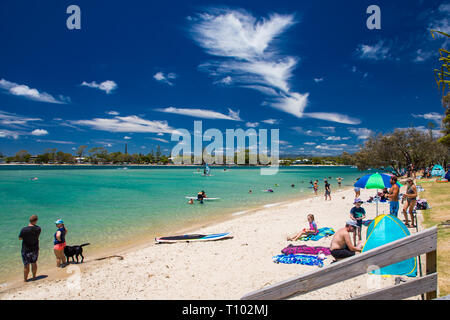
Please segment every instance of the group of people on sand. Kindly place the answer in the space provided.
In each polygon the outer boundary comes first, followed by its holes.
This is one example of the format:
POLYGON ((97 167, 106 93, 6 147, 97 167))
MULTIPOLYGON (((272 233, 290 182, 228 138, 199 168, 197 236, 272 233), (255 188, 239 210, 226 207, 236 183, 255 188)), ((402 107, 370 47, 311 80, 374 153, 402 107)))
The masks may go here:
MULTIPOLYGON (((38 219, 38 215, 32 215, 29 219, 29 223, 27 227, 22 228, 19 234, 19 239, 22 243, 21 254, 24 267, 24 281, 27 282, 30 269, 30 264, 33 277, 32 279, 36 279, 37 269, 37 263, 39 255, 39 237, 41 233, 41 228, 37 225, 38 219)), ((56 267, 66 267, 66 258, 64 252, 66 245, 65 237, 67 233, 67 229, 64 224, 63 220, 58 219, 55 223, 57 229, 55 233, 54 232, 53 248, 56 259, 56 267)))
MULTIPOLYGON (((350 219, 347 220, 345 226, 338 230, 334 235, 331 241, 330 248, 330 252, 336 261, 353 256, 357 252, 361 252, 363 247, 362 236, 362 230, 363 222, 366 217, 365 209, 362 207, 363 201, 359 198, 360 194, 360 188, 355 188, 355 198, 353 202, 353 206, 350 211, 350 219)), ((402 195, 401 202, 404 203, 403 207, 403 211, 406 227, 415 227, 414 210, 417 197, 417 189, 412 178, 408 178, 407 183, 407 188, 406 193, 402 195), (409 224, 408 213, 411 220, 411 225, 409 224)), ((400 206, 400 189, 395 175, 390 178, 391 188, 382 191, 384 197, 389 200, 390 214, 397 217, 400 206)), ((295 235, 286 239, 289 241, 295 241, 307 235, 314 235, 318 233, 317 225, 312 214, 308 214, 307 219, 310 227, 304 229, 295 235)))

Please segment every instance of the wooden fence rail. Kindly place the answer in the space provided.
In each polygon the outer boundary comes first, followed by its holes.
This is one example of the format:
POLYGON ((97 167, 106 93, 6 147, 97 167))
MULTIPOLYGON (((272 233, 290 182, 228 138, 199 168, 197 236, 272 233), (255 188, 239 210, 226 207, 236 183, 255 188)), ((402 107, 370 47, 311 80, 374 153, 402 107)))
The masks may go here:
MULTIPOLYGON (((427 299, 435 299, 437 290, 436 261, 437 235, 437 227, 433 227, 409 236, 354 256, 329 265, 319 270, 302 275, 244 295, 241 300, 268 300, 281 299, 303 294, 361 275, 369 272, 377 268, 381 268, 411 258, 416 257, 422 254, 427 254, 427 277, 418 279, 401 285, 407 291, 412 294, 407 297, 423 293, 427 293, 427 299), (418 289, 422 286, 423 291, 411 289, 411 287, 418 289)), ((398 299, 406 298, 404 295, 398 294, 395 288, 384 289, 386 294, 398 299)), ((380 299, 383 294, 382 290, 371 295, 366 295, 366 298, 375 298, 380 299)))

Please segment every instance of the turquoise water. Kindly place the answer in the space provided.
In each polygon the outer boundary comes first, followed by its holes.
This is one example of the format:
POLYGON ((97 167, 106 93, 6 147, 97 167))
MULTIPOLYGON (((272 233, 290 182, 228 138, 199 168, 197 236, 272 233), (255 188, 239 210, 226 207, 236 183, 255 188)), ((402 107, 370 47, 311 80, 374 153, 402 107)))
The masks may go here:
POLYGON ((54 261, 52 240, 55 229, 54 221, 59 218, 63 219, 69 232, 66 238, 68 245, 79 244, 88 242, 92 244, 87 250, 111 247, 149 235, 165 235, 174 228, 200 223, 232 213, 311 194, 308 182, 312 179, 319 179, 321 188, 318 192, 323 193, 323 179, 330 177, 332 191, 337 189, 336 176, 344 177, 343 186, 350 186, 355 178, 361 176, 361 172, 349 167, 295 167, 281 168, 277 175, 269 176, 261 176, 259 168, 230 168, 225 171, 221 168, 212 168, 212 176, 206 177, 198 174, 196 168, 177 167, 129 167, 126 171, 115 167, 19 166, 0 166, 0 281, 15 273, 20 276, 22 266, 20 253, 21 243, 18 239, 19 230, 28 224, 28 219, 31 214, 37 214, 39 218, 38 225, 42 228, 39 263, 49 263, 54 261), (195 205, 188 205, 185 196, 195 196, 199 190, 205 190, 208 197, 220 197, 219 201, 206 202, 202 205, 195 201, 195 205), (261 192, 268 188, 274 189, 274 193, 261 192), (38 180, 30 180, 36 176, 38 180))

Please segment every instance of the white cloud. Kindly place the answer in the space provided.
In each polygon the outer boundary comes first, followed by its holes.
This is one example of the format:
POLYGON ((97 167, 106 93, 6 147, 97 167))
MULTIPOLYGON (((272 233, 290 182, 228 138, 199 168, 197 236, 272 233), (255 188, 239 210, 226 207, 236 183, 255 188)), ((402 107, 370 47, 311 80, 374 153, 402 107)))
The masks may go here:
POLYGON ((324 130, 325 131, 333 133, 335 132, 336 127, 331 126, 327 126, 325 127, 319 127, 319 128, 324 130))
POLYGON ((280 110, 293 115, 299 118, 303 118, 304 114, 303 112, 307 105, 309 93, 303 95, 298 93, 293 93, 288 96, 281 96, 283 97, 273 99, 269 104, 273 107, 280 110))
POLYGON ((37 139, 36 142, 44 143, 48 142, 46 143, 62 144, 72 145, 76 143, 69 141, 52 140, 45 140, 37 139))
POLYGON ((259 21, 250 14, 244 11, 231 10, 227 9, 216 9, 206 13, 200 14, 194 19, 195 23, 191 30, 194 40, 210 54, 223 57, 235 57, 239 59, 247 60, 264 57, 270 42, 284 31, 295 23, 293 15, 285 15, 273 14, 267 19, 263 19, 259 21))
POLYGON ((304 113, 305 118, 306 117, 318 119, 328 121, 346 124, 355 125, 360 124, 361 120, 354 118, 342 114, 334 113, 316 112, 313 112, 309 113, 304 113))
POLYGON ((123 139, 128 140, 132 139, 132 138, 128 136, 124 136, 123 139))
POLYGON ((272 125, 280 123, 279 122, 279 120, 275 119, 269 119, 265 120, 262 120, 261 122, 272 125))
POLYGON ((120 132, 153 133, 163 132, 166 133, 170 133, 174 131, 174 129, 170 127, 166 121, 153 121, 144 119, 135 115, 123 117, 117 116, 111 119, 99 118, 95 118, 91 120, 84 120, 72 121, 71 123, 76 125, 87 126, 94 129, 103 131, 114 132, 120 132))
POLYGON ((42 136, 47 135, 49 134, 47 130, 43 129, 36 129, 32 131, 31 134, 35 136, 42 136))
POLYGON ((105 113, 109 115, 115 115, 113 116, 119 115, 119 112, 115 111, 109 111, 105 113))
POLYGON ((0 124, 7 126, 17 127, 18 126, 27 126, 29 121, 30 122, 41 121, 43 120, 39 118, 33 118, 21 116, 11 113, 5 112, 0 110, 0 124))
POLYGON ((421 49, 418 49, 416 52, 416 56, 414 60, 414 62, 423 62, 427 60, 433 56, 434 55, 439 55, 435 53, 437 52, 429 51, 425 51, 421 49))
POLYGON ((377 60, 384 60, 391 59, 390 52, 390 48, 387 46, 385 46, 385 42, 381 39, 379 42, 372 46, 363 44, 359 45, 356 51, 360 59, 377 60))
POLYGON ((305 142, 304 145, 308 145, 313 146, 311 145, 316 145, 316 143, 314 142, 305 142))
POLYGON ((325 80, 322 78, 314 78, 314 80, 316 83, 320 83, 321 82, 325 80))
POLYGON ((331 151, 341 151, 345 150, 341 147, 339 147, 331 145, 321 144, 323 145, 317 145, 315 148, 317 149, 331 151))
POLYGON ((237 121, 242 121, 239 115, 239 111, 236 112, 230 109, 228 115, 223 114, 215 111, 202 109, 179 108, 171 107, 166 108, 156 109, 156 111, 177 114, 182 115, 199 118, 214 119, 230 120, 237 121))
POLYGON ((86 86, 91 88, 95 88, 107 92, 105 93, 109 94, 119 86, 113 81, 111 80, 107 80, 99 84, 94 81, 89 83, 88 83, 85 81, 82 82, 81 86, 86 86))
MULTIPOLYGON (((299 118, 304 117, 304 110, 308 104, 309 93, 292 92, 289 83, 299 59, 291 56, 281 56, 274 40, 279 39, 282 33, 296 23, 293 15, 282 15, 273 13, 267 18, 258 19, 246 11, 222 8, 220 9, 212 9, 207 12, 188 19, 192 24, 191 31, 192 38, 209 54, 224 59, 216 61, 209 61, 199 66, 200 69, 207 72, 212 76, 222 80, 231 77, 234 85, 256 90, 269 97, 261 105, 270 106, 299 118)), ((342 115, 330 114, 326 120, 349 124, 360 123, 342 115)), ((324 79, 316 78, 317 82, 324 79)), ((317 118, 322 114, 316 113, 317 118)))
POLYGON ((165 83, 171 86, 173 85, 173 82, 169 81, 177 78, 177 76, 175 73, 171 73, 165 74, 162 72, 158 72, 152 77, 157 81, 165 83))
POLYGON ((349 132, 355 135, 358 139, 363 140, 364 140, 368 138, 374 133, 372 130, 365 128, 348 128, 349 132))
POLYGON ((251 123, 253 122, 247 122, 246 125, 247 127, 254 128, 259 126, 259 123, 257 122, 251 123))
POLYGON ((0 88, 9 92, 10 94, 23 97, 32 100, 36 101, 43 102, 58 104, 65 104, 71 101, 69 97, 59 96, 59 99, 57 99, 50 94, 44 92, 40 92, 36 89, 30 87, 26 85, 22 85, 2 79, 0 81, 0 88))
POLYGON ((0 138, 9 138, 18 139, 18 138, 20 134, 17 132, 12 131, 3 129, 0 129, 0 138))
POLYGON ((165 139, 153 137, 154 138, 150 138, 150 139, 158 141, 165 143, 169 143, 170 142, 165 139))
POLYGON ((338 136, 329 136, 324 140, 331 141, 340 141, 342 138, 338 136))
POLYGON ((443 114, 441 114, 434 112, 430 112, 432 113, 420 114, 413 114, 411 115, 415 118, 422 118, 426 120, 430 120, 435 122, 436 123, 440 126, 442 125, 443 114))

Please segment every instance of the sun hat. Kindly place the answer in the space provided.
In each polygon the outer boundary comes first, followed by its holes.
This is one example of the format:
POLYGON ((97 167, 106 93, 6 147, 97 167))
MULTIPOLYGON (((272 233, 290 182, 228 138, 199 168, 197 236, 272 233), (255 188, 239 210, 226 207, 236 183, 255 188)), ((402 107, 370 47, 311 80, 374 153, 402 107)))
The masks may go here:
POLYGON ((346 223, 346 225, 353 226, 353 227, 357 227, 357 223, 353 220, 348 220, 346 223))
POLYGON ((363 202, 360 198, 356 198, 354 201, 354 204, 359 203, 363 203, 363 202))
POLYGON ((64 224, 64 221, 61 219, 57 219, 59 220, 55 221, 55 224, 64 224))

